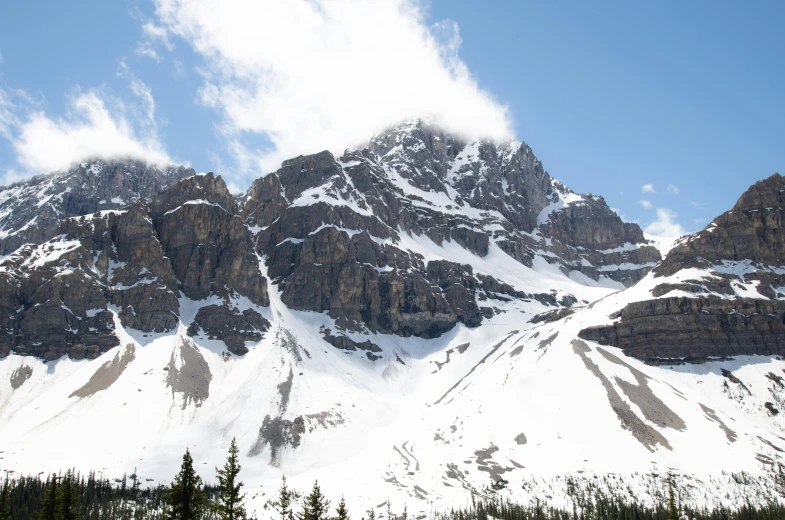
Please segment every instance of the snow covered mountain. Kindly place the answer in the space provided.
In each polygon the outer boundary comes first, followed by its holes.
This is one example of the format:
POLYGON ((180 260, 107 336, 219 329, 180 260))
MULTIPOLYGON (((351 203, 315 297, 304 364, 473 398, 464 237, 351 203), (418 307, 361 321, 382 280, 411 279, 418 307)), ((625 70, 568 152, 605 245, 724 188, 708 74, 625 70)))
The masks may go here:
POLYGON ((189 176, 195 175, 195 171, 189 168, 170 166, 160 167, 133 160, 115 161, 94 160, 76 165, 69 170, 0 188, 0 255, 6 255, 26 243, 39 243, 49 239, 63 220, 70 217, 88 214, 101 210, 116 209, 138 200, 150 200, 160 189, 189 176))
MULTIPOLYGON (((751 187, 733 210, 676 246, 664 260, 635 224, 624 223, 598 196, 577 194, 550 177, 525 143, 467 142, 415 120, 397 126, 337 158, 328 152, 294 158, 258 180, 241 197, 233 197, 216 174, 185 175, 128 205, 63 219, 51 234, 9 252, 0 267, 0 469, 27 473, 68 467, 93 468, 112 476, 135 469, 150 480, 170 480, 187 445, 209 480, 232 436, 244 452, 244 476, 257 509, 271 497, 283 473, 304 490, 318 477, 324 490, 364 510, 388 500, 426 514, 435 506, 466 503, 471 493, 498 493, 524 500, 534 496, 567 505, 577 486, 599 486, 620 495, 652 500, 662 489, 658 475, 673 469, 689 482, 684 500, 705 504, 766 500, 776 493, 766 476, 785 449, 783 331, 785 261, 781 226, 785 180, 776 175, 751 187), (727 472, 749 472, 744 482, 727 472)), ((12 188, 29 192, 38 180, 12 188)))

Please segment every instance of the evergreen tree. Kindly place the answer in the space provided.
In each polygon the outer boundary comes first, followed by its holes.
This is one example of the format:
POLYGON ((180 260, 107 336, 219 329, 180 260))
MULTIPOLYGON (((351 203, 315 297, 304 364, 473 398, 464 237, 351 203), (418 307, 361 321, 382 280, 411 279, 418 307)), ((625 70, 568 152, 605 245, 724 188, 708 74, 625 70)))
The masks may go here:
POLYGON ((404 507, 404 509, 402 515, 401 520, 408 520, 408 508, 406 504, 404 507))
POLYGON ((180 470, 165 495, 166 509, 165 520, 200 520, 205 512, 206 500, 202 487, 202 479, 194 472, 193 461, 188 448, 184 455, 180 470))
POLYGON ((285 474, 282 478, 282 483, 278 493, 278 500, 272 504, 282 520, 293 520, 294 516, 292 511, 293 493, 287 486, 286 482, 286 478, 285 474))
POLYGON ((675 495, 673 481, 673 475, 669 473, 668 480, 668 490, 669 494, 668 509, 668 520, 679 520, 679 512, 675 502, 675 495))
POLYGON ((223 468, 221 469, 216 468, 218 483, 218 497, 212 508, 220 520, 242 520, 246 519, 246 512, 243 502, 244 498, 240 492, 243 482, 238 481, 238 477, 241 467, 238 461, 238 450, 235 438, 233 438, 230 445, 228 458, 223 468))
POLYGON ((366 511, 366 512, 368 515, 368 520, 376 520, 376 514, 374 509, 372 508, 366 511))
POLYGON ((300 520, 326 520, 328 514, 330 502, 326 498, 321 492, 318 482, 316 480, 311 492, 304 500, 303 507, 303 511, 300 516, 300 520))
POLYGON ((10 495, 10 482, 7 475, 6 479, 0 491, 0 520, 11 520, 10 503, 11 502, 10 495))
POLYGON ((81 499, 80 501, 81 492, 74 475, 72 471, 68 470, 57 488, 54 520, 80 520, 81 516, 79 511, 81 499))
POLYGON ((348 511, 346 507, 345 500, 343 495, 340 500, 336 509, 337 516, 336 519, 339 520, 349 520, 348 511))
POLYGON ((55 520, 56 507, 57 503, 58 487, 57 481, 58 477, 53 474, 47 479, 46 488, 37 517, 38 520, 55 520))
POLYGON ((388 497, 386 508, 386 517, 388 520, 394 518, 393 515, 391 508, 391 503, 388 497))

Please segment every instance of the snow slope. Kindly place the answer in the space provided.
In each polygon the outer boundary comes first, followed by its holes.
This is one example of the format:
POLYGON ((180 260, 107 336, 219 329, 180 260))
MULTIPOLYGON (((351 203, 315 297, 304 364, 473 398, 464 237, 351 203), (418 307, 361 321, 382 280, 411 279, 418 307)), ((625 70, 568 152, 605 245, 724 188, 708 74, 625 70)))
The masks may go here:
MULTIPOLYGON (((434 508, 467 503, 471 492, 486 493, 499 478, 507 482, 499 493, 523 500, 550 495, 552 503, 569 505, 567 477, 601 476, 601 484, 623 495, 654 498, 663 487, 655 475, 671 470, 696 481, 692 500, 698 504, 731 503, 749 498, 752 488, 739 485, 727 472, 744 472, 763 478, 767 460, 777 460, 785 443, 782 418, 769 416, 763 402, 785 398, 777 382, 765 375, 785 371, 782 359, 754 358, 676 367, 650 367, 617 350, 575 340, 581 328, 611 321, 608 316, 630 302, 651 297, 652 275, 625 292, 580 284, 544 264, 529 269, 495 248, 483 259, 446 241, 442 247, 423 237, 403 235, 403 247, 434 258, 458 259, 516 286, 566 290, 593 303, 556 322, 532 323, 528 320, 543 309, 539 303, 515 301, 499 304, 504 311, 473 330, 461 325, 434 341, 385 335, 351 335, 356 341, 370 339, 382 348, 383 361, 372 362, 362 353, 337 350, 323 340, 319 330, 335 324, 324 314, 292 311, 281 303, 275 285, 270 292, 271 308, 259 308, 274 326, 244 357, 226 356, 222 342, 187 337, 184 326, 171 334, 142 334, 121 329, 122 345, 91 361, 58 360, 46 363, 31 357, 12 355, 0 362, 0 469, 28 473, 71 467, 95 469, 112 478, 133 470, 154 482, 171 480, 186 445, 190 448, 204 478, 211 480, 231 438, 236 437, 243 453, 243 475, 255 509, 261 511, 284 473, 302 490, 318 479, 330 497, 344 495, 356 511, 390 500, 426 514, 434 508), (272 448, 259 440, 265 417, 303 418, 300 445, 272 448), (741 385, 722 375, 722 369, 731 370, 741 385)), ((181 298, 182 322, 187 324, 202 303, 181 298)), ((768 497, 769 487, 754 487, 760 501, 768 497)), ((238 308, 253 305, 246 300, 236 300, 238 308)))

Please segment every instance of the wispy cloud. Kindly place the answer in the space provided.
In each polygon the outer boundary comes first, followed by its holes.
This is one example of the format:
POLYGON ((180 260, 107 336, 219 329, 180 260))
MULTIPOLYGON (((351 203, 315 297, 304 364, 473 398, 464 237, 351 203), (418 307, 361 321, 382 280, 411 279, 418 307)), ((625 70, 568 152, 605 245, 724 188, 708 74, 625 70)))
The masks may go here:
POLYGON ((149 41, 161 43, 166 49, 170 51, 174 49, 174 44, 170 41, 168 32, 165 27, 157 25, 150 21, 148 21, 143 24, 142 29, 144 37, 149 41))
POLYGON ((145 42, 140 42, 134 52, 139 56, 147 57, 152 59, 157 62, 163 61, 162 58, 156 50, 145 42))
POLYGON ((17 108, 15 104, 12 100, 12 94, 0 88, 0 137, 7 139, 11 139, 12 131, 19 123, 18 118, 15 113, 17 108))
POLYGON ((699 209, 703 209, 707 207, 707 203, 701 203, 694 201, 690 201, 690 205, 699 209))
POLYGON ((138 7, 134 7, 129 11, 129 15, 134 19, 142 22, 142 35, 134 51, 136 55, 150 58, 157 62, 161 62, 163 58, 155 47, 161 46, 169 51, 173 50, 174 46, 169 37, 169 32, 163 27, 146 18, 138 7))
POLYGON ((679 187, 673 184, 668 184, 666 190, 670 193, 676 195, 678 195, 680 191, 679 187))
POLYGON ((0 181, 8 183, 39 173, 60 170, 85 159, 95 157, 107 158, 128 157, 162 164, 172 162, 159 138, 155 110, 155 102, 151 89, 132 74, 122 62, 118 73, 129 80, 129 87, 135 98, 126 101, 97 89, 83 90, 77 88, 67 99, 67 112, 61 116, 53 116, 40 109, 23 91, 0 90, 0 136, 9 141, 16 155, 14 168, 0 175, 0 181))
POLYGON ((667 208, 656 208, 657 219, 649 224, 644 230, 648 234, 661 237, 678 237, 687 233, 682 225, 675 221, 679 214, 667 208))
POLYGON ((648 200, 643 199, 639 201, 639 203, 643 208, 648 209, 652 209, 653 207, 652 203, 648 200))
POLYGON ((641 192, 644 193, 656 193, 656 191, 653 184, 644 184, 641 188, 641 192))
POLYGON ((340 152, 344 147, 364 143, 374 133, 401 120, 424 116, 456 133, 474 137, 505 138, 513 134, 508 110, 482 89, 458 55, 461 40, 457 24, 447 21, 430 27, 426 24, 423 3, 418 0, 366 0, 351 2, 336 0, 155 0, 158 25, 187 41, 205 60, 199 101, 222 114, 221 133, 243 155, 253 155, 252 170, 276 168, 281 159, 326 148, 340 152), (254 150, 242 145, 247 134, 258 134, 270 140, 271 149, 254 150))

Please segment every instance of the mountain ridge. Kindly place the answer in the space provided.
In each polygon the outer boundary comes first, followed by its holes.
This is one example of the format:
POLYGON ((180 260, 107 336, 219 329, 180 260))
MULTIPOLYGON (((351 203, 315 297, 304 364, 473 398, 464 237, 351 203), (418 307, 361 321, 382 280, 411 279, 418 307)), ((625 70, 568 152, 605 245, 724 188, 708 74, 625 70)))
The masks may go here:
POLYGON ((425 515, 431 502, 458 503, 469 493, 527 499, 538 494, 569 503, 568 481, 593 474, 606 483, 622 478, 627 487, 609 486, 627 497, 648 494, 659 474, 680 471, 693 486, 685 500, 701 505, 770 500, 766 485, 753 497, 724 471, 745 471, 766 482, 783 455, 785 388, 776 374, 785 370, 779 351, 752 341, 750 348, 708 356, 693 323, 738 321, 772 345, 763 321, 782 325, 780 292, 774 289, 784 271, 779 209, 756 216, 770 195, 745 196, 745 218, 730 217, 729 227, 775 247, 767 262, 719 258, 709 265, 689 248, 723 248, 700 235, 723 236, 724 221, 679 242, 664 259, 636 225, 626 225, 599 196, 576 194, 549 176, 526 144, 466 143, 421 123, 408 122, 371 139, 368 148, 349 150, 337 158, 327 151, 290 159, 235 198, 217 174, 188 175, 127 206, 63 220, 50 239, 19 248, 0 261, 0 443, 6 446, 1 464, 18 471, 77 466, 117 473, 143 464, 151 478, 168 479, 186 443, 199 460, 218 464, 216 447, 236 436, 257 509, 285 472, 303 490, 317 477, 331 494, 351 492, 348 501, 409 503, 425 515), (727 496, 708 485, 720 481, 727 496), (769 224, 760 236, 757 221, 769 224))

